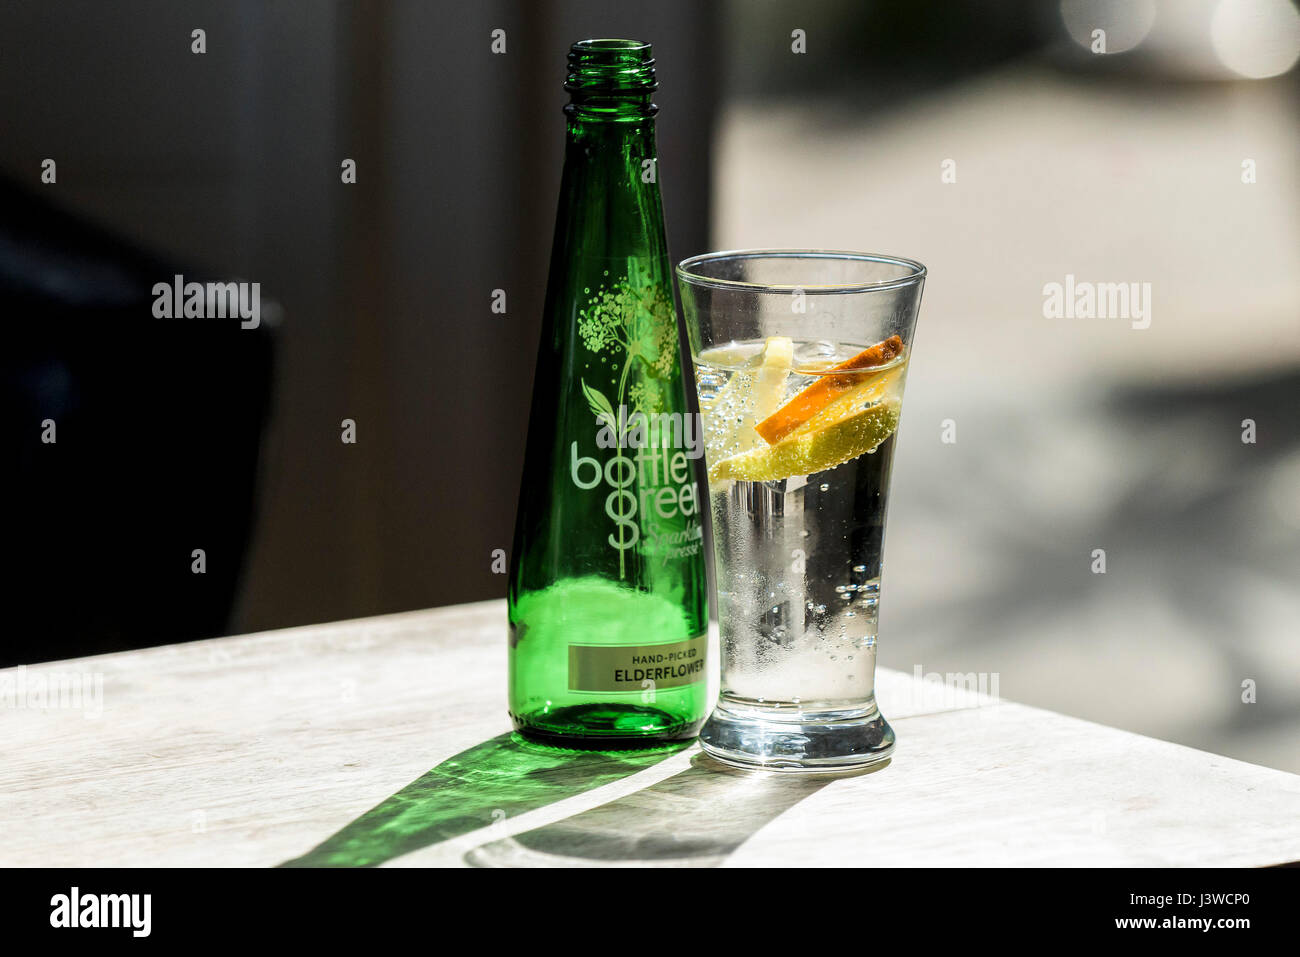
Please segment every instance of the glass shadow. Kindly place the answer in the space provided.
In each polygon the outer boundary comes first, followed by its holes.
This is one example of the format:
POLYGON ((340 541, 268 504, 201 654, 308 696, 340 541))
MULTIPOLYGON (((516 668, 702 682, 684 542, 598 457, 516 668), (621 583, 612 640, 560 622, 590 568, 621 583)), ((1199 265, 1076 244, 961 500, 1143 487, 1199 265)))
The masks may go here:
POLYGON ((593 789, 644 769, 689 746, 691 742, 647 750, 624 752, 570 751, 530 743, 507 732, 447 759, 300 857, 283 862, 279 867, 368 867, 593 789))
POLYGON ((763 826, 844 774, 805 775, 734 770, 703 755, 697 755, 689 768, 644 789, 552 824, 482 845, 465 854, 465 863, 479 867, 596 866, 622 862, 644 865, 716 866, 763 826))

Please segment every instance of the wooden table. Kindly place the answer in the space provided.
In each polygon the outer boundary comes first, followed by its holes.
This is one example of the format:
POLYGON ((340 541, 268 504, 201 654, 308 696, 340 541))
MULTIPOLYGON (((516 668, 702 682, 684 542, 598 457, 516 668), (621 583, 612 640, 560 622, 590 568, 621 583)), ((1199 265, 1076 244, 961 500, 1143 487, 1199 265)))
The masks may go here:
POLYGON ((504 704, 505 606, 496 601, 0 671, 3 759, 0 763, 0 865, 565 864, 610 865, 1271 865, 1300 860, 1300 777, 883 670, 878 675, 880 705, 899 735, 893 763, 874 773, 843 777, 743 773, 720 769, 691 746, 671 754, 562 758, 512 743, 504 704), (50 707, 77 675, 86 683, 81 707, 50 707), (96 675, 102 683, 102 705, 93 703, 96 675))

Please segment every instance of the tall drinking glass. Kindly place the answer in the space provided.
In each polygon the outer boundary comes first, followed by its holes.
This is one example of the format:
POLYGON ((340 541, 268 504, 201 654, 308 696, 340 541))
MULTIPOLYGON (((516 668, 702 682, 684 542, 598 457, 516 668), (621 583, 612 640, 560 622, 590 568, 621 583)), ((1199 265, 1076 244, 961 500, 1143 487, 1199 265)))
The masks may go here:
POLYGON ((921 263, 892 257, 844 252, 759 250, 715 253, 684 260, 677 269, 702 418, 713 532, 722 657, 720 699, 699 736, 706 752, 730 764, 781 770, 841 771, 879 763, 891 755, 896 737, 875 703, 874 678, 883 541, 896 430, 926 269, 921 263))

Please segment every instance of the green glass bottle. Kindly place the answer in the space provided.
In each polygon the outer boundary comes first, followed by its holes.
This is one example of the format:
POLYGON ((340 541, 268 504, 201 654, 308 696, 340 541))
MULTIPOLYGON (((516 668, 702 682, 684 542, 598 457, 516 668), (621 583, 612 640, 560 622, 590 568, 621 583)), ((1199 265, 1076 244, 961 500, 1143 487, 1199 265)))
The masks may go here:
POLYGON ((695 737, 706 715, 707 596, 696 463, 703 449, 697 421, 688 416, 656 164, 652 94, 657 87, 649 43, 624 40, 586 40, 572 46, 569 56, 566 151, 508 584, 510 712, 516 729, 528 737, 567 747, 611 749, 648 746, 695 737))

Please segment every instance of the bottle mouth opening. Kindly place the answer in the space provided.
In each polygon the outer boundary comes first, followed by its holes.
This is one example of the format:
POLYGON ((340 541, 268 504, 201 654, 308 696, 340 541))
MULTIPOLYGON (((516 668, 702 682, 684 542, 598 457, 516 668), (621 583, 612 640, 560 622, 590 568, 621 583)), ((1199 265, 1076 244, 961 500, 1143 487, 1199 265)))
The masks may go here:
POLYGON ((568 74, 564 88, 572 93, 611 94, 653 92, 657 87, 651 43, 637 40, 605 38, 580 40, 572 45, 568 54, 568 74))
POLYGON ((575 52, 637 53, 649 57, 651 49, 651 43, 628 39, 586 39, 574 43, 571 49, 575 52))

